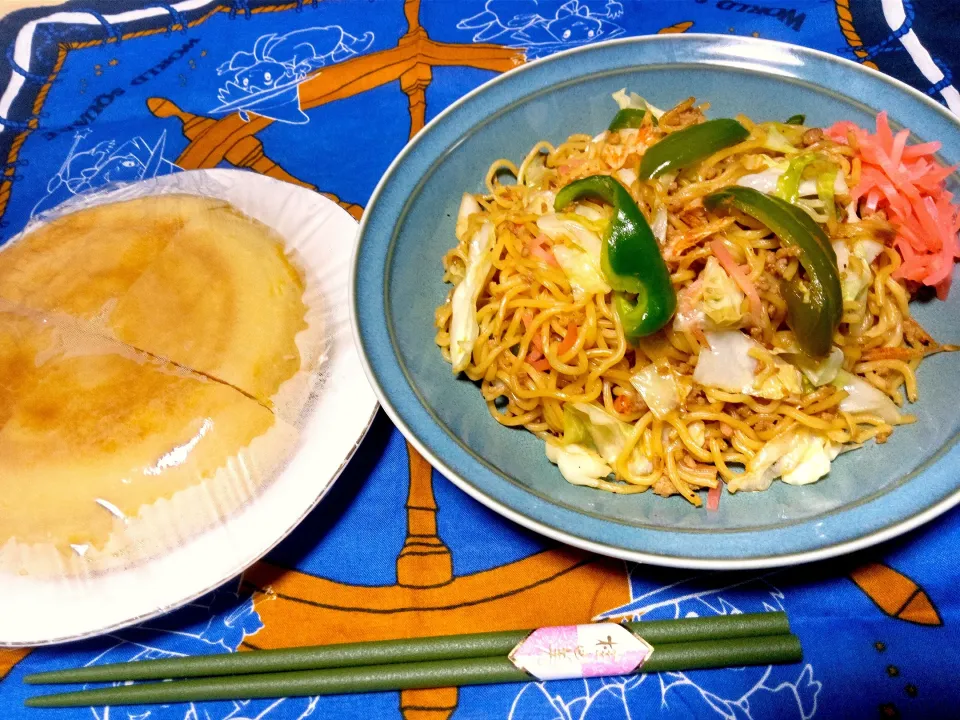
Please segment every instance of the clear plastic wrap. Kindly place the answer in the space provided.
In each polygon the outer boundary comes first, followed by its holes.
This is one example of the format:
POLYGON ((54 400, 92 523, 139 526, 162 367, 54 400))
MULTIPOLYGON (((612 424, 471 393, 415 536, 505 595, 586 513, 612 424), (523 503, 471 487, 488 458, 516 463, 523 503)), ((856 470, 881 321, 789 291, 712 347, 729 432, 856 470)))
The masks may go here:
POLYGON ((63 315, 88 322, 89 331, 232 386, 274 410, 281 418, 296 423, 323 352, 322 308, 317 288, 307 282, 302 257, 273 229, 211 193, 225 188, 205 185, 193 172, 175 176, 185 182, 163 183, 156 180, 77 197, 38 218, 0 254, 0 300, 50 316, 63 315))
POLYGON ((296 443, 297 431, 270 410, 231 386, 92 332, 88 325, 71 317, 30 312, 0 300, 0 363, 7 372, 0 442, 0 539, 0 571, 38 576, 77 575, 121 567, 149 558, 183 542, 233 511, 275 473, 296 443))
MULTIPOLYGON (((0 585, 18 580, 27 593, 49 594, 51 587, 67 588, 81 602, 111 575, 156 577, 151 565, 214 528, 227 529, 231 517, 264 492, 300 450, 340 332, 341 317, 323 303, 323 236, 354 231, 341 217, 314 217, 304 190, 230 171, 200 171, 169 176, 75 198, 41 217, 0 251, 0 585), (272 203, 256 194, 273 190, 272 203)), ((248 548, 238 548, 238 557, 222 564, 240 567, 251 560, 248 548)))

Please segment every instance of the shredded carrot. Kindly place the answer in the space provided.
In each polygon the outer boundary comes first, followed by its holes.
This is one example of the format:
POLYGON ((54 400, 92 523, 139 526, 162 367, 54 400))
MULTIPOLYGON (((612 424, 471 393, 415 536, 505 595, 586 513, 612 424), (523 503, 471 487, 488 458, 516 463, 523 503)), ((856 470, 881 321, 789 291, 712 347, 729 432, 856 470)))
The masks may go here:
MULTIPOLYGON (((543 357, 543 347, 541 337, 539 332, 536 332, 533 337, 531 343, 534 349, 534 351, 528 354, 528 360, 536 360, 543 357)), ((528 330, 534 319, 534 315, 531 311, 527 310, 520 316, 525 328, 528 330)))
POLYGON ((550 364, 548 358, 542 358, 538 360, 530 363, 532 367, 541 372, 545 372, 550 369, 550 364))
POLYGON ((710 512, 715 512, 718 510, 722 492, 722 487, 723 483, 718 481, 717 485, 709 489, 707 496, 706 510, 710 512))
POLYGON ((624 394, 616 397, 613 403, 614 409, 621 414, 628 414, 633 408, 633 402, 629 395, 624 394))
POLYGON ((761 322, 763 315, 762 305, 758 290, 748 276, 733 258, 720 239, 716 239, 711 242, 711 249, 723 268, 734 280, 748 298, 752 314, 757 322, 761 322))
POLYGON ((586 162, 586 160, 582 158, 571 158, 557 169, 563 174, 568 174, 586 162))
POLYGON ((706 337, 704 330, 698 326, 694 326, 692 329, 692 333, 702 348, 709 348, 710 346, 709 342, 706 337))
MULTIPOLYGON (((531 342, 532 348, 528 353, 525 359, 530 365, 539 371, 543 372, 550 369, 550 364, 548 359, 544 357, 544 350, 540 332, 535 333, 531 342)), ((558 355, 562 355, 571 349, 575 343, 577 338, 578 328, 572 320, 568 325, 566 334, 557 349, 558 355)), ((528 329, 533 321, 533 314, 529 311, 525 311, 521 316, 524 327, 528 329)))
POLYGON ((895 273, 895 277, 935 287, 940 298, 945 299, 949 290, 954 262, 960 255, 957 233, 960 228, 960 208, 952 202, 954 196, 946 190, 945 181, 957 168, 941 166, 932 157, 942 146, 937 141, 907 146, 910 133, 905 128, 894 135, 890 129, 886 111, 877 115, 875 135, 849 121, 839 122, 826 130, 826 134, 839 143, 848 145, 857 151, 862 167, 858 185, 850 191, 852 199, 872 211, 882 210, 898 229, 894 244, 904 261, 895 273))
POLYGON ((550 248, 544 246, 547 239, 544 235, 540 234, 534 238, 530 238, 527 243, 527 247, 530 254, 534 257, 553 267, 559 267, 558 261, 550 248))
POLYGON ((566 334, 558 347, 557 352, 558 356, 561 356, 568 352, 574 345, 577 339, 578 333, 578 326, 572 321, 568 323, 566 334))
POLYGON ((532 341, 533 347, 543 356, 543 346, 541 336, 539 332, 534 334, 532 341))

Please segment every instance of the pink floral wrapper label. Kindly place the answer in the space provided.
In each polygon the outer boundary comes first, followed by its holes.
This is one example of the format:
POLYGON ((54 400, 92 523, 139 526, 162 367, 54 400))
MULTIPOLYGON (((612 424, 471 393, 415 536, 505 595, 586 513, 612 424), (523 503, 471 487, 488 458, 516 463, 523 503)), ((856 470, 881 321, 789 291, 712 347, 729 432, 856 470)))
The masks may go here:
POLYGON ((614 623, 600 623, 575 626, 548 627, 536 630, 514 648, 509 657, 515 666, 541 680, 569 679, 631 674, 639 669, 654 651, 651 645, 622 626, 614 623))

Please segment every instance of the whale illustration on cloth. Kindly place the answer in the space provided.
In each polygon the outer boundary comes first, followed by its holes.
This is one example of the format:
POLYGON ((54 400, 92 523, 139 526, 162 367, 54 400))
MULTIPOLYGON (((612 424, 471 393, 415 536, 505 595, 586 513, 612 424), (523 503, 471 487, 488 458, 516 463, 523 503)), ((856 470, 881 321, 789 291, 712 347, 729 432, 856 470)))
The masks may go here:
POLYGON ((356 56, 368 50, 375 38, 373 32, 366 32, 359 38, 347 33, 339 26, 323 26, 301 29, 280 35, 273 33, 260 36, 255 43, 252 52, 238 51, 229 60, 218 67, 217 74, 227 78, 217 94, 221 104, 211 110, 211 114, 225 114, 238 111, 244 120, 248 120, 251 112, 278 121, 293 124, 305 124, 310 120, 300 107, 298 87, 315 70, 356 56))
POLYGON ((178 171, 178 167, 164 157, 166 141, 166 131, 162 132, 158 140, 152 145, 139 135, 119 144, 114 140, 99 141, 92 148, 80 150, 81 146, 91 131, 83 130, 75 134, 71 147, 57 172, 47 182, 45 195, 38 201, 31 212, 31 217, 50 209, 78 194, 99 189, 112 184, 139 181, 178 171))
POLYGON ((498 42, 513 46, 526 48, 535 55, 620 36, 624 31, 614 20, 623 16, 623 6, 615 0, 487 0, 483 11, 459 22, 457 29, 475 31, 473 42, 498 42))

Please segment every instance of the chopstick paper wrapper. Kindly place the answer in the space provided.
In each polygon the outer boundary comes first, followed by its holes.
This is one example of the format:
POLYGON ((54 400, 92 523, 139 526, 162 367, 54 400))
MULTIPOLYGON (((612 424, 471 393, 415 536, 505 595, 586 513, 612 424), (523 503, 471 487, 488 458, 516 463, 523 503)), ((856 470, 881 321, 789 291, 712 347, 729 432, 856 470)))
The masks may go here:
POLYGON ((653 652, 653 646, 623 626, 613 623, 600 623, 572 626, 546 627, 534 631, 511 651, 508 658, 519 669, 539 680, 556 680, 632 674, 638 672, 653 652))

